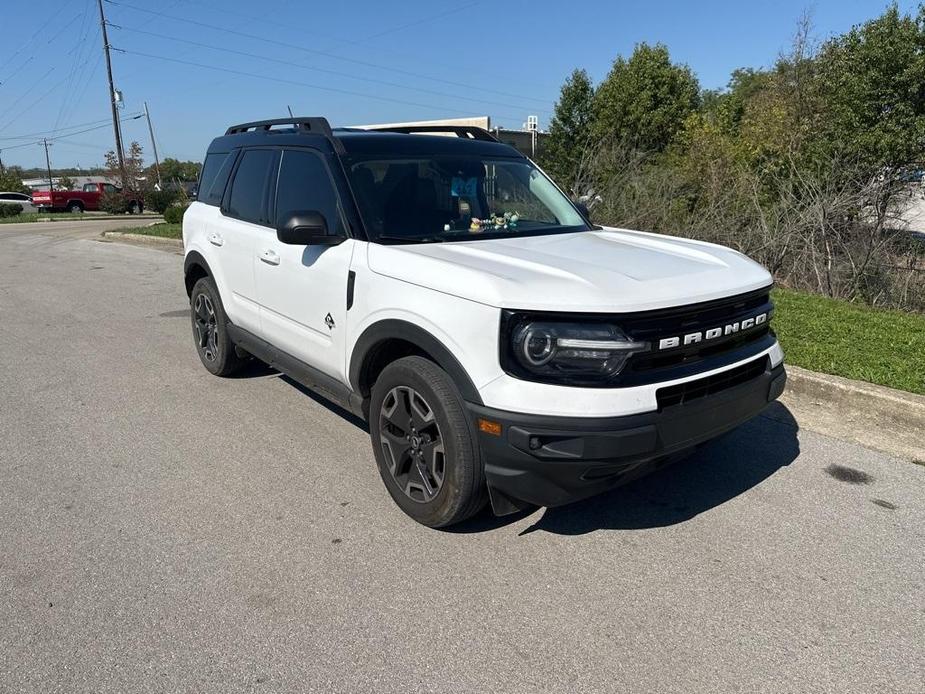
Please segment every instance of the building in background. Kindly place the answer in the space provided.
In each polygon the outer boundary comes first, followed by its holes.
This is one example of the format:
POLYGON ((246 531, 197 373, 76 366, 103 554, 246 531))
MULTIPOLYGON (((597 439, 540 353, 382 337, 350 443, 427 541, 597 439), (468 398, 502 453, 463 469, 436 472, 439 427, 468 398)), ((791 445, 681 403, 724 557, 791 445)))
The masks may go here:
MULTIPOLYGON (((74 189, 81 189, 85 184, 92 183, 110 183, 117 184, 114 179, 104 176, 83 176, 76 175, 72 176, 51 177, 56 190, 62 189, 60 183, 61 179, 66 178, 70 178, 74 183, 74 189)), ((34 191, 47 191, 49 187, 48 177, 40 178, 24 179, 22 184, 34 191)))
POLYGON ((353 126, 360 129, 371 128, 407 127, 424 126, 469 126, 482 128, 489 131, 501 142, 511 146, 532 159, 536 160, 541 157, 543 144, 548 134, 539 129, 538 117, 530 115, 521 130, 492 127, 490 117, 484 116, 391 123, 372 124, 353 126))

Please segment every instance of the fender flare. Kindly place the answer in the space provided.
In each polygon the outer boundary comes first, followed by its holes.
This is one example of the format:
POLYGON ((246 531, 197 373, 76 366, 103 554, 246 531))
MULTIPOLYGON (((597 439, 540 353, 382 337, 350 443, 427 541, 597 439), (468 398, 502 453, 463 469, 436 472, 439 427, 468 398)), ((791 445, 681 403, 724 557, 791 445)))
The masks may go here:
POLYGON ((449 349, 437 338, 422 328, 409 322, 398 319, 384 319, 373 324, 366 328, 355 343, 351 355, 349 371, 349 380, 354 392, 362 393, 363 371, 366 366, 367 358, 378 345, 389 339, 399 339, 410 343, 425 351, 442 368, 448 373, 458 388, 464 400, 479 405, 483 404, 478 391, 465 369, 449 349))
MULTIPOLYGON (((207 274, 209 276, 214 278, 215 276, 205 258, 196 250, 188 252, 184 260, 184 281, 190 273, 192 266, 200 266, 207 274)), ((187 287, 187 294, 191 291, 191 287, 187 287)))

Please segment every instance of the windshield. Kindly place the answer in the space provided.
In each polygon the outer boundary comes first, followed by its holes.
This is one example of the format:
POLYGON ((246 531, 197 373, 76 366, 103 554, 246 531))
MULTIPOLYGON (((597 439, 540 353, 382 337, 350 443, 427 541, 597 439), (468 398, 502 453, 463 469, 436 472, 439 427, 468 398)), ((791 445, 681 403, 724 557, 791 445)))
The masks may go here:
POLYGON ((588 230, 588 225, 571 203, 538 169, 525 159, 486 159, 478 157, 435 156, 423 157, 352 160, 347 165, 360 210, 371 239, 389 243, 414 243, 467 240, 588 230))

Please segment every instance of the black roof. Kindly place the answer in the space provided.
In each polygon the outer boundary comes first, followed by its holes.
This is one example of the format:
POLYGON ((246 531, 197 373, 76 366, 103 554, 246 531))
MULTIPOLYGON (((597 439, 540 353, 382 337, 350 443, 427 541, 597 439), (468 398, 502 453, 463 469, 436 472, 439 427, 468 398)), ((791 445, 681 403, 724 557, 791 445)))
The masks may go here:
POLYGON ((230 127, 225 135, 213 139, 208 152, 226 152, 236 148, 266 145, 285 146, 312 146, 324 151, 350 155, 464 155, 523 158, 522 154, 512 147, 498 142, 485 131, 477 139, 461 133, 457 136, 418 134, 382 130, 378 131, 346 128, 330 129, 322 118, 297 118, 292 120, 293 127, 275 127, 287 124, 285 120, 271 121, 261 121, 230 127))
POLYGON ((520 153, 512 147, 498 142, 440 135, 409 134, 385 131, 368 131, 345 129, 335 129, 332 134, 342 142, 347 153, 353 155, 384 155, 397 154, 420 155, 447 154, 505 157, 523 157, 520 153))

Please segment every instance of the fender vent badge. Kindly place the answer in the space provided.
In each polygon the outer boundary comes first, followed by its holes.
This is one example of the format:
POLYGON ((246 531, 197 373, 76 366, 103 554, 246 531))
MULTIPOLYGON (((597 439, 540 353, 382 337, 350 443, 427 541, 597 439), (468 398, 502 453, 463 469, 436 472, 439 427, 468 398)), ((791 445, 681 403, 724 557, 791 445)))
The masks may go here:
POLYGON ((324 321, 327 326, 329 330, 333 330, 335 326, 335 322, 332 316, 329 312, 325 317, 324 321))

